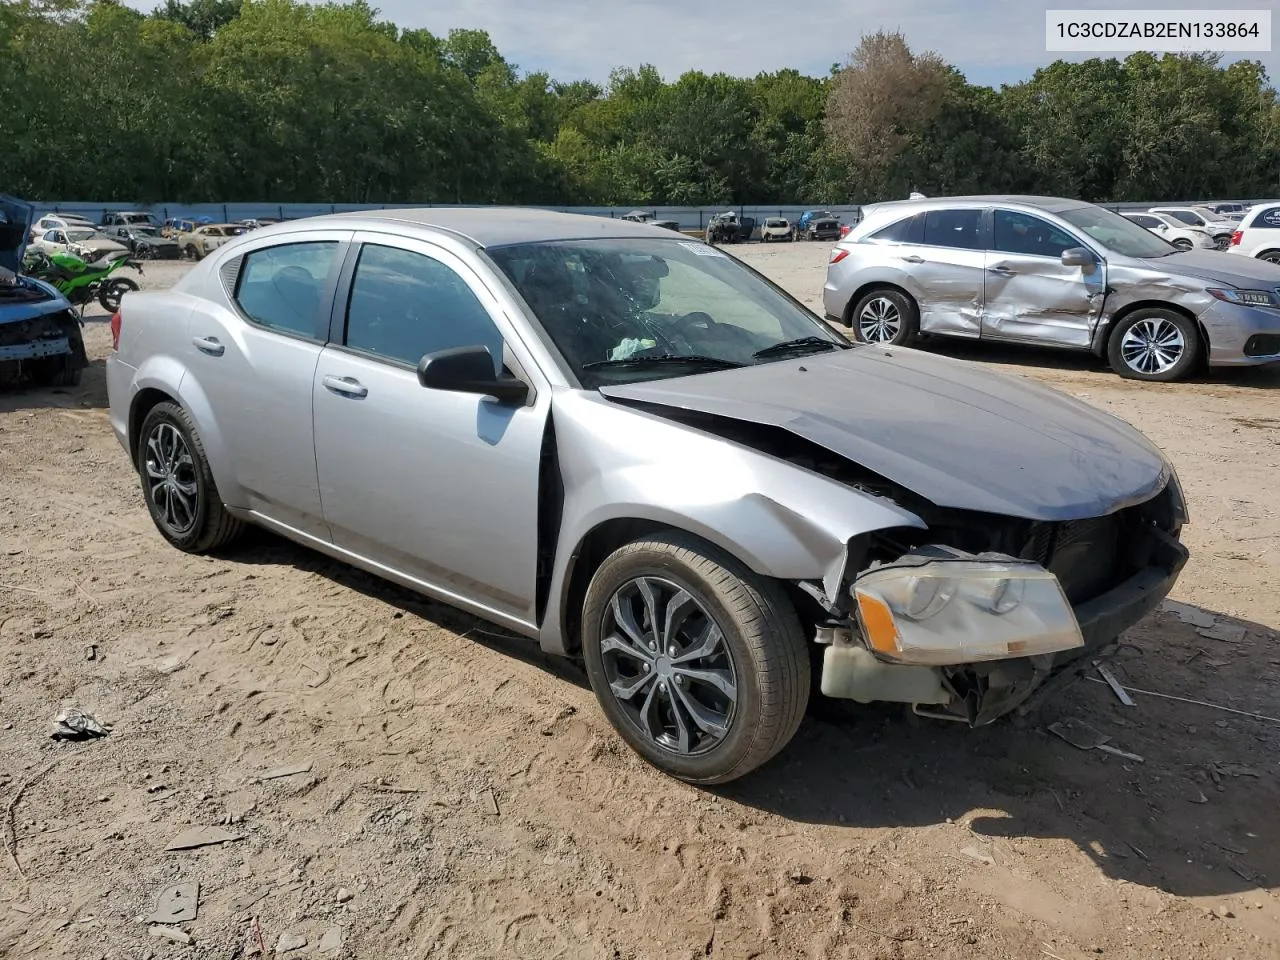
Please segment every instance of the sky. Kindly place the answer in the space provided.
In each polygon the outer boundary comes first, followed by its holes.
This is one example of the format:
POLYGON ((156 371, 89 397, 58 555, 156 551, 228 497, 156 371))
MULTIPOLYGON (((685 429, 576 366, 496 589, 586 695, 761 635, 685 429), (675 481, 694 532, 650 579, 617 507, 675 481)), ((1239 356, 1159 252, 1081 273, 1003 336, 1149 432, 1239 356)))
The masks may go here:
MULTIPOLYGON (((825 75, 833 63, 844 61, 863 35, 881 29, 902 31, 913 51, 933 50, 962 71, 971 82, 992 86, 1019 82, 1055 59, 1083 59, 1091 54, 1048 53, 1045 49, 1045 11, 1049 9, 1164 10, 1217 8, 1207 1, 1063 0, 862 0, 833 3, 816 0, 495 0, 369 0, 383 17, 407 28, 424 27, 441 36, 454 26, 485 29, 503 55, 523 72, 544 70, 557 80, 606 80, 612 67, 652 63, 668 81, 689 69, 749 76, 790 66, 810 75, 825 75)), ((1280 77, 1280 54, 1273 52, 1238 54, 1263 61, 1274 84, 1280 77)), ((1272 3, 1237 0, 1229 8, 1268 9, 1272 3)), ((156 6, 156 0, 126 0, 131 6, 146 10, 156 6)), ((1092 54, 1123 57, 1124 53, 1092 54)))

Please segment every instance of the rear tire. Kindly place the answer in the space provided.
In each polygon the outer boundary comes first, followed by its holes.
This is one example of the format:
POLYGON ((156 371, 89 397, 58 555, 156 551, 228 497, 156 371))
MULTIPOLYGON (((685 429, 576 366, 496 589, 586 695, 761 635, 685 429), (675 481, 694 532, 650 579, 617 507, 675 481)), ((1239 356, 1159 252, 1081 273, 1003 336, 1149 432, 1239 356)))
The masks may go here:
POLYGON ((119 309, 121 300, 125 293, 140 290, 139 285, 134 281, 127 278, 119 277, 106 280, 99 288, 98 301, 103 308, 109 312, 113 313, 119 309))
POLYGON ((876 344, 884 346, 903 346, 913 341, 918 334, 919 310, 914 300, 902 291, 893 288, 881 287, 867 292, 854 306, 848 317, 847 325, 852 326, 854 339, 858 342, 876 344))
POLYGON ((1173 245, 1183 252, 1187 252, 1193 250, 1193 245, 1191 241, 1184 238, 1180 238, 1172 241, 1173 245))
POLYGON ((1202 347, 1199 331, 1195 323, 1180 313, 1162 308, 1144 308, 1131 312, 1113 328, 1108 339, 1108 360, 1113 370, 1123 378, 1156 382, 1169 382, 1181 379, 1188 375, 1197 363, 1202 347))
POLYGON ((1257 255, 1257 258, 1272 263, 1280 264, 1280 249, 1275 250, 1267 250, 1257 255))
POLYGON ((633 749, 658 769, 685 782, 710 785, 741 778, 773 757, 792 739, 805 713, 810 689, 809 649, 800 622, 783 589, 707 543, 680 531, 668 530, 622 546, 603 561, 590 582, 583 606, 582 647, 591 686, 612 726, 633 749))
POLYGON ((197 430, 188 413, 176 403, 164 401, 151 408, 140 427, 135 464, 140 478, 144 500, 159 532, 170 544, 188 553, 203 554, 231 543, 243 530, 244 524, 228 512, 220 497, 197 430))

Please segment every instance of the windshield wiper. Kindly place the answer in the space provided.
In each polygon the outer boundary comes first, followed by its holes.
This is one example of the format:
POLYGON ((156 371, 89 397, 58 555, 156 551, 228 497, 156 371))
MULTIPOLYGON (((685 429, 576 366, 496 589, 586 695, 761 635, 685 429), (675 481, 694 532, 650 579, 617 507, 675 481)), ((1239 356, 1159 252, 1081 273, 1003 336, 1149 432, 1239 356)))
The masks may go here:
POLYGON ((757 351, 752 355, 754 359, 768 359, 793 354, 824 351, 838 349, 840 345, 835 342, 822 337, 811 335, 781 342, 757 351))
POLYGON ((720 369, 738 368, 744 364, 725 359, 699 355, 662 354, 651 356, 642 356, 594 361, 583 364, 583 369, 642 367, 651 365, 678 364, 713 367, 720 369))

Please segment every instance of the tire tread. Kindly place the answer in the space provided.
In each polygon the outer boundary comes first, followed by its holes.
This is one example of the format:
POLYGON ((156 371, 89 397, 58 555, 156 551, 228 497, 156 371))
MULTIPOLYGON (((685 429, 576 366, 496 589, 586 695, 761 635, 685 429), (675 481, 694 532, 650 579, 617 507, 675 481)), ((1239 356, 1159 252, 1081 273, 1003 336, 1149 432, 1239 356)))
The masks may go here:
POLYGON ((756 575, 735 559, 692 535, 674 529, 661 531, 620 547, 603 562, 596 575, 639 554, 666 553, 677 563, 699 575, 734 618, 759 667, 756 673, 761 708, 751 745, 731 768, 716 775, 704 778, 681 776, 685 781, 709 786, 737 779, 776 756, 792 740, 806 712, 810 688, 809 651, 800 623, 787 595, 778 584, 756 575))

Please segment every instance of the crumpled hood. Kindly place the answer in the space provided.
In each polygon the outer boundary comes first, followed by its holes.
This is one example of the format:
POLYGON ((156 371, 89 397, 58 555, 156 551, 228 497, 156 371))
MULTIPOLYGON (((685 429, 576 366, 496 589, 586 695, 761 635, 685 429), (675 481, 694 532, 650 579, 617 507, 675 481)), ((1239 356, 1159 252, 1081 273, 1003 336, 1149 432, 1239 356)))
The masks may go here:
POLYGON ((1063 394, 1033 382, 916 350, 857 347, 804 358, 649 382, 599 388, 605 397, 667 406, 784 428, 880 475, 939 506, 1047 521, 1059 521, 1104 515, 1150 498, 1167 484, 1171 470, 1160 450, 1127 423, 1063 394))
POLYGON ((0 268, 5 268, 16 274, 21 272, 22 259, 27 245, 34 212, 32 206, 12 196, 0 194, 0 268))
POLYGON ((1200 250, 1179 253, 1159 258, 1137 261, 1147 269, 1164 270, 1173 275, 1180 275, 1210 282, 1206 285, 1231 286, 1248 289, 1271 289, 1280 286, 1280 265, 1237 254, 1220 251, 1200 250))

